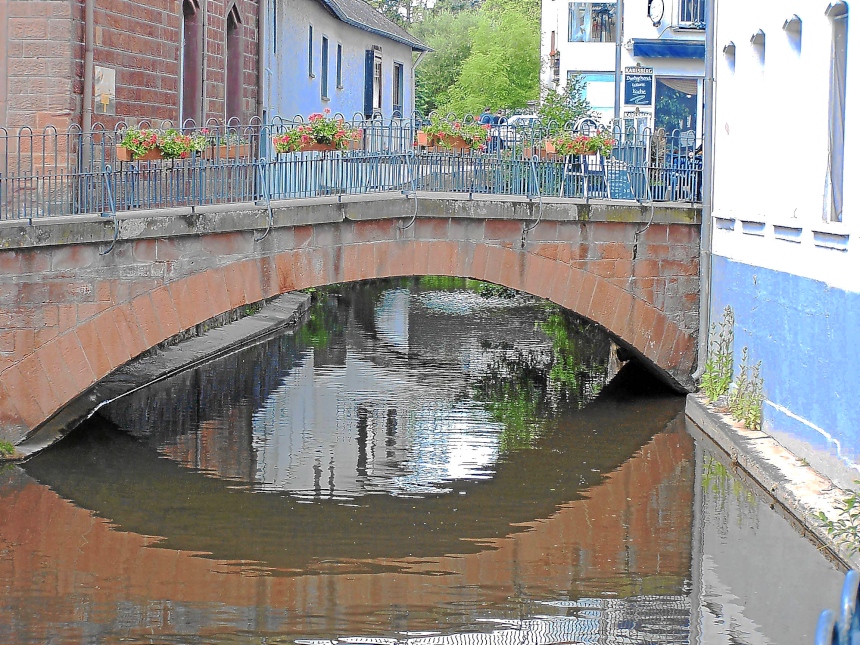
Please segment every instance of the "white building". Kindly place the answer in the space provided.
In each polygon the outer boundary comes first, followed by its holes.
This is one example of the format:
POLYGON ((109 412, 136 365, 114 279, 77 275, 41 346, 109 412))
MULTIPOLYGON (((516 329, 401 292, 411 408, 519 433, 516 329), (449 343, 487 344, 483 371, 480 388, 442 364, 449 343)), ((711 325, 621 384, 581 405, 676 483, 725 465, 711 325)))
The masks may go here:
POLYGON ((542 85, 563 89, 570 76, 582 74, 586 82, 586 97, 606 124, 615 116, 616 70, 640 66, 653 70, 653 79, 642 78, 635 98, 628 87, 635 79, 620 79, 621 113, 640 127, 657 125, 671 131, 694 132, 701 137, 702 103, 702 80, 704 76, 705 41, 705 0, 616 0, 597 2, 590 0, 542 0, 541 55, 545 64, 542 73, 542 85), (624 19, 619 21, 619 7, 624 19))
POLYGON ((851 180, 860 176, 860 113, 860 39, 849 15, 849 2, 822 0, 716 0, 712 299, 710 309, 714 321, 728 304, 735 310, 735 365, 747 345, 753 362, 761 361, 765 396, 763 428, 843 486, 860 477, 860 251, 860 183, 851 180))

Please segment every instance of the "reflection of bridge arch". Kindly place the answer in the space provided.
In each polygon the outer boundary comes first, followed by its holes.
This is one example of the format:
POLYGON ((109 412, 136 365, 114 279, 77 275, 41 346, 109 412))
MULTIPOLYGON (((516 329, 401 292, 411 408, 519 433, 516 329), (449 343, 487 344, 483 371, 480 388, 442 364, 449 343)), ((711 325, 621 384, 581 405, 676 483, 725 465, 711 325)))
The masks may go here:
POLYGON ((545 221, 531 232, 523 247, 523 222, 495 217, 510 217, 510 204, 487 202, 478 213, 465 212, 418 220, 404 231, 401 219, 346 220, 335 206, 289 209, 289 220, 321 221, 330 212, 339 219, 330 223, 275 228, 262 244, 255 244, 253 230, 201 234, 197 229, 176 231, 195 223, 179 217, 167 223, 142 219, 128 230, 140 238, 119 242, 112 254, 100 257, 98 244, 83 243, 0 251, 0 286, 15 305, 4 313, 15 345, 0 358, 0 435, 17 442, 29 435, 70 401, 118 367, 166 339, 222 313, 290 290, 376 278, 419 275, 440 275, 475 278, 517 289, 551 300, 602 325, 677 384, 688 385, 695 356, 698 300, 698 228, 686 214, 661 213, 650 223, 638 209, 622 209, 623 221, 545 221))

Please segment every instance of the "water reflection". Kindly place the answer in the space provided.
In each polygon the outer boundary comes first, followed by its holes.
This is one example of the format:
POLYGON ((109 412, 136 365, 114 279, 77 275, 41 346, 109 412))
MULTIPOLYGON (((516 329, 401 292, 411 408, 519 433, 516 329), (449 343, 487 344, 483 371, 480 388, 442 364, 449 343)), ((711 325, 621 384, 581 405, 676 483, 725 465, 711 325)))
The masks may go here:
POLYGON ((708 461, 683 426, 683 399, 660 392, 635 364, 617 365, 609 339, 582 321, 524 298, 480 298, 471 284, 426 279, 423 283, 380 283, 348 289, 321 299, 312 319, 302 329, 179 376, 122 401, 50 451, 0 477, 0 643, 210 643, 353 642, 469 645, 507 643, 764 643, 799 626, 794 614, 774 628, 766 614, 777 606, 752 599, 750 570, 763 580, 779 561, 767 552, 808 559, 798 569, 818 583, 831 571, 787 537, 781 518, 731 505, 759 503, 735 483, 731 473, 708 461), (746 548, 737 546, 767 526, 753 550, 756 564, 737 564, 746 548))

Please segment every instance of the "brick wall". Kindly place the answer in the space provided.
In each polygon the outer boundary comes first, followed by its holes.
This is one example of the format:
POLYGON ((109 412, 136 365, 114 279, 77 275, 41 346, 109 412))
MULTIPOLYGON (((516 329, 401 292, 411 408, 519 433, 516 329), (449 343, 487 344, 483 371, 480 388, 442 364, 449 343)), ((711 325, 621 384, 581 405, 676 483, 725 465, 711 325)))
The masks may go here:
POLYGON ((5 52, 6 60, 0 72, 0 81, 5 80, 3 91, 5 101, 0 106, 0 125, 12 130, 27 125, 40 128, 50 124, 65 129, 73 116, 79 109, 79 88, 74 88, 75 68, 74 22, 70 0, 0 0, 0 57, 5 52))
MULTIPOLYGON (((116 117, 97 115, 93 119, 113 127, 118 121, 135 122, 144 119, 178 121, 179 115, 180 49, 182 18, 182 0, 148 0, 143 3, 136 0, 99 0, 95 14, 95 65, 116 69, 116 117)), ((204 94, 204 119, 224 120, 224 103, 226 15, 235 3, 241 16, 245 54, 244 58, 243 109, 246 119, 256 113, 257 61, 257 0, 200 0, 201 11, 205 11, 206 36, 203 78, 204 94)), ((82 30, 84 1, 75 0, 82 30)), ((81 64, 78 84, 83 87, 81 64)))
MULTIPOLYGON (((41 127, 51 123, 63 128, 81 120, 84 70, 84 0, 0 0, 0 58, 0 85, 5 85, 0 105, 0 126, 16 128, 25 125, 41 127)), ((93 120, 111 128, 121 121, 135 123, 144 120, 177 120, 179 116, 179 77, 182 0, 98 0, 95 7, 94 65, 116 70, 116 116, 96 114, 93 120)), ((226 15, 235 3, 241 16, 244 47, 242 106, 246 119, 256 113, 257 59, 257 0, 200 0, 201 9, 206 12, 204 75, 204 118, 223 120, 225 108, 224 102, 226 15)))

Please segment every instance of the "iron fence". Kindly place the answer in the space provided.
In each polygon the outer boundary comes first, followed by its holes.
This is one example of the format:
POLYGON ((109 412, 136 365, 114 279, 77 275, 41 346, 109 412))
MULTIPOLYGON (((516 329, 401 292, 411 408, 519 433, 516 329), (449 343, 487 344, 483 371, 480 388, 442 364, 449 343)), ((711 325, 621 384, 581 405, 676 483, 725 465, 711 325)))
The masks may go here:
MULTIPOLYGON (((463 151, 415 145, 421 118, 388 120, 354 120, 346 123, 362 133, 348 151, 276 153, 272 138, 302 125, 302 119, 225 126, 211 123, 200 129, 189 124, 181 130, 206 135, 208 143, 204 151, 184 158, 127 161, 120 147, 125 131, 100 129, 85 133, 75 126, 63 133, 50 126, 39 133, 28 127, 13 133, 0 129, 0 220, 29 219, 66 215, 120 212, 157 208, 279 200, 329 195, 399 191, 460 192, 569 198, 699 202, 701 193, 701 158, 693 141, 679 133, 611 130, 614 142, 610 156, 551 156, 542 151, 541 142, 560 128, 494 126, 486 143, 480 149, 463 151)), ((139 127, 167 128, 170 124, 143 124, 139 127)))

